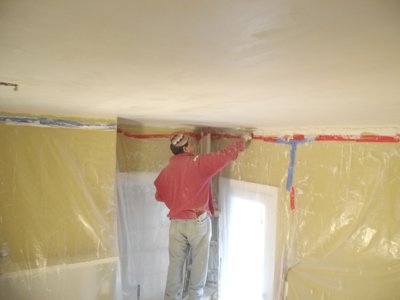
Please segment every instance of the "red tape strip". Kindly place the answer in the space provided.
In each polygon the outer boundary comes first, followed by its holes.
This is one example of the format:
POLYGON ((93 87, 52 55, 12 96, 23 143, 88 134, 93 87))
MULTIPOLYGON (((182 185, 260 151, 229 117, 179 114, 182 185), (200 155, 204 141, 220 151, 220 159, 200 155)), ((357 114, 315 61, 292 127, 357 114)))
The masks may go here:
MULTIPOLYGON (((315 137, 314 141, 340 141, 363 142, 388 143, 400 143, 400 134, 397 134, 394 136, 363 135, 360 136, 344 135, 319 135, 315 137)), ((162 138, 171 138, 172 133, 164 134, 147 134, 131 133, 124 130, 120 128, 117 128, 117 132, 125 135, 125 136, 139 139, 162 138)), ((259 140, 267 142, 278 142, 283 139, 275 136, 268 136, 254 135, 253 138, 255 140, 259 140)), ((212 135, 212 139, 231 138, 240 138, 240 135, 224 134, 214 132, 212 135)), ((292 136, 284 136, 284 140, 288 141, 292 140, 296 140, 301 141, 305 139, 305 135, 297 134, 292 136)), ((184 132, 184 134, 191 136, 199 140, 201 139, 201 135, 199 133, 189 132, 184 132)))
POLYGON ((291 210, 295 210, 295 190, 294 186, 292 186, 290 192, 290 206, 291 210))
MULTIPOLYGON (((168 138, 168 139, 172 137, 173 133, 163 134, 137 134, 128 132, 118 127, 117 132, 122 134, 126 136, 131 138, 142 139, 161 138, 168 138)), ((194 137, 195 138, 198 140, 201 138, 201 135, 196 133, 190 132, 183 132, 183 134, 194 137)))
POLYGON ((365 142, 377 142, 392 143, 396 143, 400 142, 400 135, 392 136, 376 136, 372 135, 358 136, 352 136, 330 135, 320 135, 315 138, 316 141, 344 141, 365 142))

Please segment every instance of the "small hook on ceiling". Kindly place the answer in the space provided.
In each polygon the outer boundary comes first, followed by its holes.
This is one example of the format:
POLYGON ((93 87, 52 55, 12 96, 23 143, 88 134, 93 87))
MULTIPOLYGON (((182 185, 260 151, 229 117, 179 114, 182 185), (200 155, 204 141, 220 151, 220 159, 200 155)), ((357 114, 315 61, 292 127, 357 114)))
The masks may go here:
POLYGON ((17 91, 18 89, 18 84, 5 82, 0 82, 0 85, 9 86, 10 86, 14 87, 14 91, 17 91))

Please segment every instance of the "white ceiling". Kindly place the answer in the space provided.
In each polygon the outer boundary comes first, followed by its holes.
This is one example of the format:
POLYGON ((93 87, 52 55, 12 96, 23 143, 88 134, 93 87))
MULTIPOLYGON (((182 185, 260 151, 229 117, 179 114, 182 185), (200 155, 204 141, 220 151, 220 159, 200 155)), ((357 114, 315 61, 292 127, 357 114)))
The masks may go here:
POLYGON ((133 119, 173 120, 263 128, 284 126, 391 125, 399 124, 400 100, 400 1, 396 0, 211 0, 85 0, 0 0, 0 81, 19 84, 18 92, 7 86, 0 86, 0 111, 14 113, 44 114, 109 118, 120 116, 133 119))

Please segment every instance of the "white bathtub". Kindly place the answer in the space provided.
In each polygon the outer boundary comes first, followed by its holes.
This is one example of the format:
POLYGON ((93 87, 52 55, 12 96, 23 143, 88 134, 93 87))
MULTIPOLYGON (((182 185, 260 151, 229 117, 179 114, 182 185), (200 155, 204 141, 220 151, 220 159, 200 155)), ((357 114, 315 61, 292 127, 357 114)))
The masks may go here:
POLYGON ((7 273, 0 275, 0 300, 111 300, 118 299, 116 284, 116 277, 118 265, 118 257, 102 259, 72 264, 65 264, 30 270, 7 273))

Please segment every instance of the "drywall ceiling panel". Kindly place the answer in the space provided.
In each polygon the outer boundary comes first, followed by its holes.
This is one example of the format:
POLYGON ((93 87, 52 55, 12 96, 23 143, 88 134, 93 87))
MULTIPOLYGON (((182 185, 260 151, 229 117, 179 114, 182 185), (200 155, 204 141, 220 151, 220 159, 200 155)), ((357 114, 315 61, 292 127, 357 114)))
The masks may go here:
POLYGON ((383 126, 397 124, 400 102, 400 3, 394 0, 336 1, 332 0, 236 1, 184 1, 180 0, 160 1, 104 1, 1 0, 0 5, 0 81, 19 84, 17 92, 11 86, 0 86, 0 112, 111 117, 121 116, 126 118, 189 121, 193 123, 259 127, 281 126, 354 125, 376 125, 383 126))

